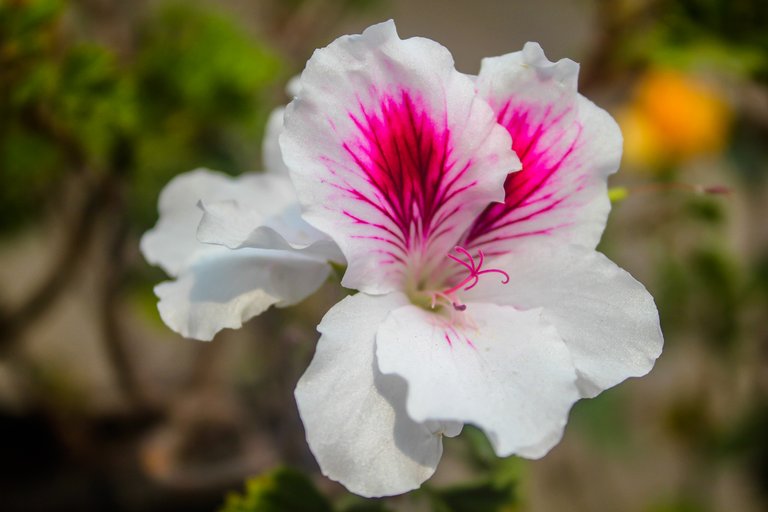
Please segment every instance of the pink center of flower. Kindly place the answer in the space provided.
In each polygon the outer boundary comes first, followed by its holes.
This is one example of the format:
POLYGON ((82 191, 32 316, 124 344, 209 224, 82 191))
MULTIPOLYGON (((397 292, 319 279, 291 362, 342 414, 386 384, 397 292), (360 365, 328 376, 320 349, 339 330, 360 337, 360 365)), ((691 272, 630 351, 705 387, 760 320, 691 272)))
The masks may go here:
POLYGON ((432 293, 432 308, 434 308, 438 300, 442 298, 452 305, 455 310, 460 311, 464 311, 467 307, 459 301, 455 294, 460 290, 468 291, 475 287, 478 283, 481 275, 493 273, 499 273, 502 277, 502 284, 507 284, 510 280, 508 273, 503 270, 496 268, 491 268, 483 269, 484 257, 482 250, 478 250, 478 261, 464 248, 460 246, 456 246, 454 250, 461 256, 465 257, 467 261, 453 254, 447 254, 449 258, 466 268, 467 274, 464 279, 457 284, 445 290, 432 293))

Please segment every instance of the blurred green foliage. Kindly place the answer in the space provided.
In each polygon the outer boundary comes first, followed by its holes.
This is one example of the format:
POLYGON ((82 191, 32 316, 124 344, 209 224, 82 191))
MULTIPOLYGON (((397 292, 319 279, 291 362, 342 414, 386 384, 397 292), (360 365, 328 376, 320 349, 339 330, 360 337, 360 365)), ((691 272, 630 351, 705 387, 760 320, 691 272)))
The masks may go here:
POLYGON ((732 429, 724 434, 722 443, 725 453, 745 461, 750 470, 759 490, 764 498, 768 498, 768 435, 768 401, 763 397, 755 403, 751 409, 740 419, 732 429))
POLYGON ((704 507, 699 503, 689 500, 675 500, 673 499, 648 507, 647 512, 707 512, 711 509, 704 507))
POLYGON ((764 143, 768 138, 768 125, 758 123, 753 120, 741 119, 734 125, 734 132, 728 155, 735 165, 735 170, 747 186, 744 189, 745 193, 758 197, 768 179, 768 145, 764 143))
MULTIPOLYGON (((219 512, 391 512, 385 500, 345 496, 335 507, 323 496, 303 473, 287 468, 280 468, 246 480, 244 493, 230 493, 219 512)), ((517 486, 520 468, 518 459, 495 459, 493 469, 487 472, 487 477, 471 482, 439 489, 426 487, 419 493, 426 498, 430 510, 437 512, 512 512, 518 510, 517 486)), ((470 449, 475 450, 474 443, 487 443, 484 437, 470 435, 470 449)), ((479 430, 469 427, 470 432, 482 435, 479 430)))
MULTIPOLYGON (((139 128, 140 113, 138 109, 138 102, 130 75, 123 71, 114 54, 106 48, 91 44, 76 44, 66 53, 57 72, 56 82, 49 92, 51 109, 47 116, 72 138, 71 144, 79 146, 86 164, 102 172, 112 164, 110 160, 118 138, 136 133, 139 128)), ((32 95, 29 99, 33 102, 41 99, 32 95)))
POLYGON ((605 453, 622 454, 632 448, 631 425, 627 417, 628 398, 623 388, 618 387, 607 390, 593 399, 579 401, 574 405, 569 422, 572 428, 578 431, 597 451, 605 453))
POLYGON ((431 493, 432 503, 432 511, 437 512, 511 512, 518 510, 515 506, 516 501, 515 486, 512 482, 501 482, 490 479, 448 488, 431 493))
POLYGON ((281 468, 246 481, 244 494, 230 494, 220 512, 332 512, 332 507, 317 490, 308 478, 301 473, 291 469, 281 468))
MULTIPOLYGON (((365 10, 380 3, 382 0, 339 0, 333 3, 337 4, 340 8, 346 11, 365 10)), ((312 3, 313 0, 280 0, 279 3, 281 7, 287 11, 294 11, 308 4, 312 3)))
POLYGON ((760 1, 746 0, 677 0, 669 3, 661 22, 668 28, 666 32, 669 42, 683 44, 704 41, 714 41, 730 50, 738 56, 749 56, 755 58, 762 53, 760 62, 754 62, 757 71, 764 74, 768 69, 768 61, 765 54, 768 50, 768 3, 760 1))
POLYGON ((369 500, 365 501, 360 501, 355 503, 350 506, 340 508, 340 512, 393 512, 393 509, 386 506, 382 500, 369 500))
POLYGON ((433 510, 437 512, 462 512, 467 511, 490 512, 509 512, 522 509, 525 501, 521 486, 526 476, 526 464, 522 459, 515 457, 501 458, 497 457, 488 438, 482 430, 471 425, 465 425, 460 438, 456 440, 460 445, 454 448, 464 449, 464 456, 482 477, 458 485, 437 489, 430 488, 426 489, 433 510))
POLYGON ((664 330, 669 334, 684 332, 695 333, 700 339, 708 341, 713 348, 726 351, 733 348, 740 338, 741 313, 748 298, 746 294, 746 284, 741 276, 742 270, 731 254, 721 247, 713 245, 697 247, 687 254, 668 257, 661 262, 659 270, 660 289, 657 295, 664 330))
POLYGON ((275 55, 224 17, 179 4, 168 7, 142 27, 135 68, 135 83, 141 106, 142 131, 136 142, 136 173, 133 190, 138 213, 143 224, 152 219, 156 194, 174 174, 196 167, 210 167, 232 173, 253 170, 260 154, 263 125, 270 106, 270 96, 279 77, 280 61, 275 55))
POLYGON ((31 214, 39 204, 45 200, 48 190, 62 174, 58 164, 62 157, 60 148, 36 129, 34 113, 51 106, 50 98, 60 71, 61 63, 56 57, 56 24, 62 9, 60 2, 49 0, 28 3, 6 2, 0 4, 0 174, 0 231, 19 225, 21 219, 31 214))
POLYGON ((154 221, 157 193, 173 175, 198 166, 208 166, 231 172, 249 170, 257 166, 263 126, 281 70, 280 58, 233 21, 220 14, 189 4, 164 4, 136 29, 136 42, 129 58, 121 57, 109 47, 79 40, 64 20, 77 6, 53 0, 29 0, 0 3, 0 167, 2 174, 0 192, 0 231, 17 228, 38 217, 63 180, 85 174, 120 172, 127 173, 131 212, 141 230, 154 221))
POLYGON ((639 3, 649 7, 644 23, 634 23, 619 43, 624 50, 623 57, 632 60, 650 61, 656 65, 678 68, 706 67, 739 74, 765 81, 768 77, 768 33, 765 29, 768 24, 768 3, 758 0, 663 0, 639 3))

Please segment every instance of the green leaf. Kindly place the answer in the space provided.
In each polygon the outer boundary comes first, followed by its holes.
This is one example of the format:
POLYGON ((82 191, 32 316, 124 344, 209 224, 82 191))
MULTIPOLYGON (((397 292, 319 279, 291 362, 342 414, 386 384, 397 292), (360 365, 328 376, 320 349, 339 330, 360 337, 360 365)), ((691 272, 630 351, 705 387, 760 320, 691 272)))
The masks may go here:
POLYGON ((61 125, 74 136, 87 155, 88 160, 102 166, 106 165, 119 137, 134 132, 137 124, 137 107, 133 87, 118 64, 116 57, 109 49, 95 45, 80 45, 72 48, 62 63, 56 95, 52 102, 52 114, 61 125))
POLYGON ((470 484, 458 486, 431 492, 431 496, 435 512, 511 512, 517 509, 517 498, 516 485, 510 481, 502 481, 498 480, 486 480, 470 484))
POLYGON ((384 502, 381 500, 369 499, 365 500, 361 499, 349 505, 340 507, 341 512, 393 512, 393 509, 386 507, 384 502))
POLYGON ((266 44, 253 37, 232 17, 188 2, 165 4, 142 25, 137 56, 132 68, 141 125, 134 140, 135 169, 131 189, 131 215, 138 226, 147 227, 155 221, 157 196, 162 188, 173 176, 197 167, 205 167, 233 174, 261 168, 258 160, 264 123, 274 100, 274 88, 284 77, 280 76, 281 61, 266 44))
POLYGON ((41 206, 45 201, 51 188, 60 182, 61 174, 60 163, 62 156, 58 149, 52 141, 43 137, 39 134, 14 124, 6 118, 7 125, 0 129, 0 232, 12 231, 23 226, 28 222, 36 219, 44 210, 41 206))
POLYGON ((295 470, 285 468, 281 468, 248 480, 245 485, 245 492, 241 494, 233 493, 227 496, 225 503, 219 512, 331 512, 332 508, 328 501, 319 492, 305 475, 295 470))
POLYGON ((270 51, 247 34, 235 21, 213 11, 190 6, 187 2, 165 6, 144 28, 136 68, 139 85, 149 115, 164 116, 179 110, 189 110, 201 122, 209 123, 244 119, 251 114, 257 95, 274 82, 279 71, 280 62, 270 51))
POLYGON ((619 454, 631 447, 631 426, 626 422, 627 413, 626 409, 627 399, 624 389, 619 387, 610 389, 591 399, 577 402, 572 410, 570 422, 595 449, 608 453, 619 454))
POLYGON ((3 28, 3 34, 14 38, 27 35, 37 30, 41 27, 48 25, 57 19, 61 13, 63 8, 63 2, 60 0, 29 0, 24 2, 0 2, 0 24, 3 28))
POLYGON ((462 432, 462 439, 466 442, 469 449, 468 455, 473 463, 480 469, 488 469, 496 467, 500 460, 496 455, 490 442, 485 434, 478 428, 471 425, 466 425, 462 432))

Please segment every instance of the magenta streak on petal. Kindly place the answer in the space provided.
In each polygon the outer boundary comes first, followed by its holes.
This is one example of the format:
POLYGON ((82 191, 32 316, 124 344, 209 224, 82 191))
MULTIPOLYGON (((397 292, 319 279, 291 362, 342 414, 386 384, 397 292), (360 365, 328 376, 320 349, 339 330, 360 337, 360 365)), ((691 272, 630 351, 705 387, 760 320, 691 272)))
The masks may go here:
POLYGON ((441 327, 444 331, 444 338, 450 348, 454 348, 453 347, 454 340, 459 340, 464 342, 470 347, 474 349, 476 348, 473 342, 467 336, 460 332, 450 323, 444 320, 441 327))
POLYGON ((512 146, 522 163, 522 170, 508 175, 504 185, 506 194, 504 203, 492 203, 480 214, 465 236, 464 243, 470 248, 486 247, 486 254, 490 256, 504 253, 497 242, 526 236, 545 235, 569 225, 561 219, 532 229, 514 225, 540 219, 557 210, 576 207, 569 198, 583 188, 584 176, 578 162, 574 162, 574 152, 580 148, 582 128, 577 121, 567 118, 573 111, 566 107, 554 115, 552 105, 548 106, 538 120, 532 113, 534 106, 516 105, 510 100, 499 110, 497 121, 508 129, 513 141, 512 146), (545 138, 552 147, 546 147, 543 142, 545 138))
POLYGON ((421 100, 407 91, 401 91, 397 94, 383 96, 377 105, 369 108, 360 103, 356 112, 349 113, 349 117, 356 127, 358 135, 342 145, 355 164, 349 171, 366 182, 370 187, 357 188, 344 181, 338 187, 347 195, 371 208, 371 214, 342 212, 356 224, 364 224, 373 229, 371 235, 358 236, 389 245, 389 251, 381 251, 394 261, 403 262, 413 251, 427 251, 429 244, 451 232, 450 219, 461 211, 461 204, 455 198, 477 183, 460 182, 472 163, 459 167, 452 159, 451 135, 443 120, 433 119, 421 100))

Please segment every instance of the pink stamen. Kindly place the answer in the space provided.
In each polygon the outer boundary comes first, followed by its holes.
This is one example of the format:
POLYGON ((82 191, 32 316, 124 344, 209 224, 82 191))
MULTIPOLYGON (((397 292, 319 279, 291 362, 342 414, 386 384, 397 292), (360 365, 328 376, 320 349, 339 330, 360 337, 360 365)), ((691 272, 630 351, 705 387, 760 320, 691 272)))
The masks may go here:
MULTIPOLYGON (((450 296, 457 291, 461 289, 468 291, 478 284, 481 275, 492 273, 497 273, 502 275, 502 284, 506 284, 510 282, 510 277, 508 273, 501 269, 496 268, 482 269, 484 262, 484 255, 482 250, 478 250, 478 263, 476 264, 475 260, 469 252, 462 247, 458 246, 454 248, 457 253, 465 256, 470 261, 466 262, 449 253, 448 257, 464 266, 470 273, 458 284, 438 294, 441 296, 450 296)), ((452 300, 454 307, 464 305, 452 300)), ((466 307, 455 309, 463 311, 466 307)))
POLYGON ((449 253, 448 257, 453 260, 467 268, 470 272, 474 272, 474 267, 455 256, 450 254, 449 253))

